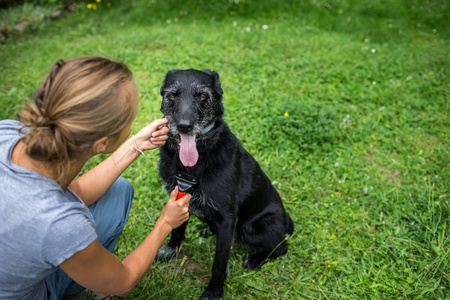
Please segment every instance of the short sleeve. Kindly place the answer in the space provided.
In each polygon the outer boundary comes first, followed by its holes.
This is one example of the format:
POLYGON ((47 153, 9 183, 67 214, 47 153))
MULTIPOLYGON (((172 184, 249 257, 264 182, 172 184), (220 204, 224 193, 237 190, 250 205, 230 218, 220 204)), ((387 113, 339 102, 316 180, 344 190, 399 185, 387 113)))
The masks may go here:
POLYGON ((57 217, 49 224, 43 241, 42 250, 43 260, 56 267, 67 259, 71 257, 76 253, 84 249, 98 238, 95 230, 95 226, 92 220, 88 214, 90 214, 89 209, 82 204, 76 203, 72 206, 67 208, 63 211, 58 213, 57 217))

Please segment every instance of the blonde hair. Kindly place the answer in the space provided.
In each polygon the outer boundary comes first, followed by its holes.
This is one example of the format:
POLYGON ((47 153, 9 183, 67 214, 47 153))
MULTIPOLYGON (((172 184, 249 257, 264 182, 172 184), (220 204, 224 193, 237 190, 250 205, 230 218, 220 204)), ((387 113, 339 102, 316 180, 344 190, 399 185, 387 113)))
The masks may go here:
POLYGON ((19 119, 23 125, 30 128, 23 140, 26 146, 26 154, 34 159, 56 167, 57 182, 60 184, 66 180, 67 172, 74 161, 92 151, 92 145, 99 139, 106 136, 114 140, 126 126, 132 122, 136 112, 137 94, 136 89, 132 81, 132 73, 124 64, 100 57, 73 58, 66 61, 59 60, 52 65, 50 72, 33 96, 33 103, 26 104, 18 115, 19 119))

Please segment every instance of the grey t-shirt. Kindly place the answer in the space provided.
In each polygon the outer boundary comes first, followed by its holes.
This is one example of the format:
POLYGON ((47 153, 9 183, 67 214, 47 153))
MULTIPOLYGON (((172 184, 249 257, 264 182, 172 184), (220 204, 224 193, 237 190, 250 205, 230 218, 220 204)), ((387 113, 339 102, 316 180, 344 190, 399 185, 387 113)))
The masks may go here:
POLYGON ((44 279, 50 274, 63 262, 79 251, 83 250, 97 238, 94 221, 89 210, 79 197, 68 188, 65 194, 59 185, 52 179, 33 171, 14 164, 11 159, 12 150, 23 135, 18 130, 24 126, 17 121, 3 119, 0 123, 0 299, 47 299, 47 291, 44 279))

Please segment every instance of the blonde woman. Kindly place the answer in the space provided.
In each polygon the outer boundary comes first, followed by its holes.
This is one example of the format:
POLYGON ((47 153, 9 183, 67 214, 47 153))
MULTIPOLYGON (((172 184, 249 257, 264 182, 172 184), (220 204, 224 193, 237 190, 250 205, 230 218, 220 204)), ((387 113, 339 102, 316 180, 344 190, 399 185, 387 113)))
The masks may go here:
POLYGON ((134 191, 129 182, 119 176, 134 160, 146 151, 158 148, 166 142, 168 130, 165 119, 155 120, 130 138, 131 124, 138 112, 138 94, 129 69, 123 64, 99 57, 87 57, 55 62, 41 86, 33 96, 33 102, 25 106, 19 114, 19 121, 5 120, 0 122, 0 299, 52 299, 76 298, 76 294, 86 288, 102 295, 124 295, 133 289, 150 267, 160 246, 169 233, 188 219, 189 194, 176 202, 176 188, 171 194, 167 203, 152 230, 139 247, 121 261, 112 254, 127 219, 134 191), (85 163, 93 156, 102 153, 113 153, 108 158, 91 170, 75 180, 85 163))

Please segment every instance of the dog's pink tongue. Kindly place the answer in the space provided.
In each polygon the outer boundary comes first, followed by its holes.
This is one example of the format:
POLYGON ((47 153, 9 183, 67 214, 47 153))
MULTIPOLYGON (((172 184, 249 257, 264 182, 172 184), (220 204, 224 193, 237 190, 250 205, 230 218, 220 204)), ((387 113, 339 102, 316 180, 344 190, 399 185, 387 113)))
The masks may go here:
POLYGON ((195 138, 196 136, 195 135, 191 135, 181 134, 180 137, 181 137, 180 152, 179 157, 182 163, 185 167, 190 167, 194 166, 197 162, 199 157, 198 152, 196 148, 195 138))

